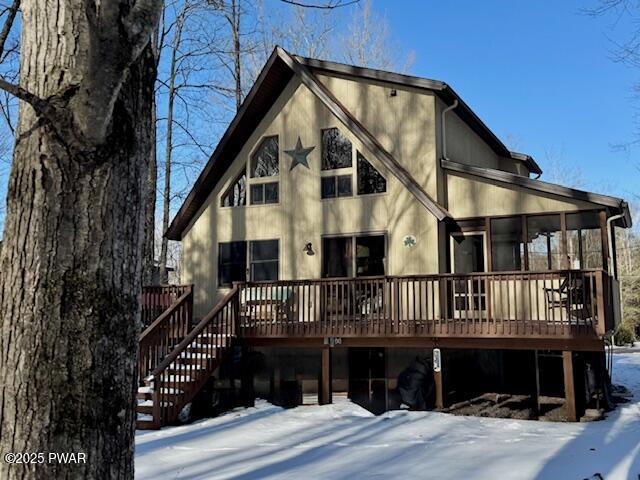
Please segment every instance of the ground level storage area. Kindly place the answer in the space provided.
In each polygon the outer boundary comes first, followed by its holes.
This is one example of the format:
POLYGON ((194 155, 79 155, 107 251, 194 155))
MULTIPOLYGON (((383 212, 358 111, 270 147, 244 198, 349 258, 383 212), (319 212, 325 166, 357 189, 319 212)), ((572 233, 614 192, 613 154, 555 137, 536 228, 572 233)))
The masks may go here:
POLYGON ((438 348, 439 368, 434 368, 434 349, 414 347, 329 347, 255 346, 243 349, 243 355, 251 360, 243 363, 244 371, 240 374, 243 392, 252 399, 261 398, 282 407, 330 403, 334 397, 346 398, 375 414, 398 409, 427 410, 438 409, 455 413, 518 418, 547 418, 557 420, 572 420, 580 418, 587 409, 606 409, 610 400, 604 352, 568 352, 544 350, 478 349, 438 348))

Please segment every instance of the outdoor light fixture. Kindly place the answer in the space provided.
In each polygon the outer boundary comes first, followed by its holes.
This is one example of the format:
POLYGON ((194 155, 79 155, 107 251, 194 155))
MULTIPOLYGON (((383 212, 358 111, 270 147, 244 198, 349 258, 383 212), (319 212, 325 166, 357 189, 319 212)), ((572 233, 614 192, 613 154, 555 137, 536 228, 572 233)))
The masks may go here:
POLYGON ((310 256, 314 255, 315 253, 313 249, 312 244, 311 242, 307 242, 303 250, 305 252, 310 256))

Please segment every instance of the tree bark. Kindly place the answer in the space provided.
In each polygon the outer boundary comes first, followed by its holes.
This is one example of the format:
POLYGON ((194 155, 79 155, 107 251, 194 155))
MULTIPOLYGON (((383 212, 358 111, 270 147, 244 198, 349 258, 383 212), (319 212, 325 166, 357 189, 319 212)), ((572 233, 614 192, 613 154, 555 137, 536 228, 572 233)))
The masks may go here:
POLYGON ((82 452, 87 456, 85 464, 53 463, 10 465, 0 461, 0 479, 80 479, 133 478, 137 341, 140 319, 141 252, 151 144, 149 136, 155 67, 148 40, 160 7, 157 0, 112 0, 96 4, 90 0, 23 0, 22 5, 21 98, 29 103, 21 102, 12 170, 9 185, 3 246, 0 261, 2 280, 0 291, 0 452, 82 452))
MULTIPOLYGON (((155 83, 158 78, 154 78, 154 94, 152 98, 151 110, 150 129, 150 141, 151 147, 150 160, 148 174, 148 194, 146 202, 145 211, 143 253, 143 285, 149 285, 154 283, 155 259, 155 215, 157 195, 156 196, 157 182, 157 110, 155 90, 155 83)), ((156 73, 159 65, 162 45, 160 38, 160 21, 158 21, 154 27, 154 31, 152 37, 151 47, 156 69, 156 73)))

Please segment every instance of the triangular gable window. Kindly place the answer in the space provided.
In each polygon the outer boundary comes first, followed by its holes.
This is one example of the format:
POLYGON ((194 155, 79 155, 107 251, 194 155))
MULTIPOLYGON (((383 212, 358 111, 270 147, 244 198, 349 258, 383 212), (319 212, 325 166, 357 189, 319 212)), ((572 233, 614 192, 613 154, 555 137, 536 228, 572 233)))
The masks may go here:
POLYGON ((357 155, 357 167, 358 189, 358 194, 369 194, 386 192, 386 180, 368 161, 358 150, 357 155))
POLYGON ((229 207, 242 206, 246 205, 246 167, 235 180, 231 186, 227 190, 223 196, 221 202, 221 207, 229 207))

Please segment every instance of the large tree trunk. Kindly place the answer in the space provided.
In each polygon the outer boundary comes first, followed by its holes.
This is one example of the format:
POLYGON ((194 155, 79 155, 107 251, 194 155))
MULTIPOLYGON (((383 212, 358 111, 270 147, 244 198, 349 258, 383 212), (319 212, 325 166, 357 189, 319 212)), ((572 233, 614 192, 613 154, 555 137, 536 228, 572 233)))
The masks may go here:
POLYGON ((21 103, 12 171, 10 177, 1 263, 2 278, 0 306, 0 452, 85 452, 86 464, 45 463, 36 465, 8 465, 0 460, 0 479, 133 478, 136 366, 144 211, 150 154, 150 111, 153 92, 154 64, 147 38, 160 7, 155 0, 92 2, 88 0, 23 0, 21 87, 45 101, 21 103))

